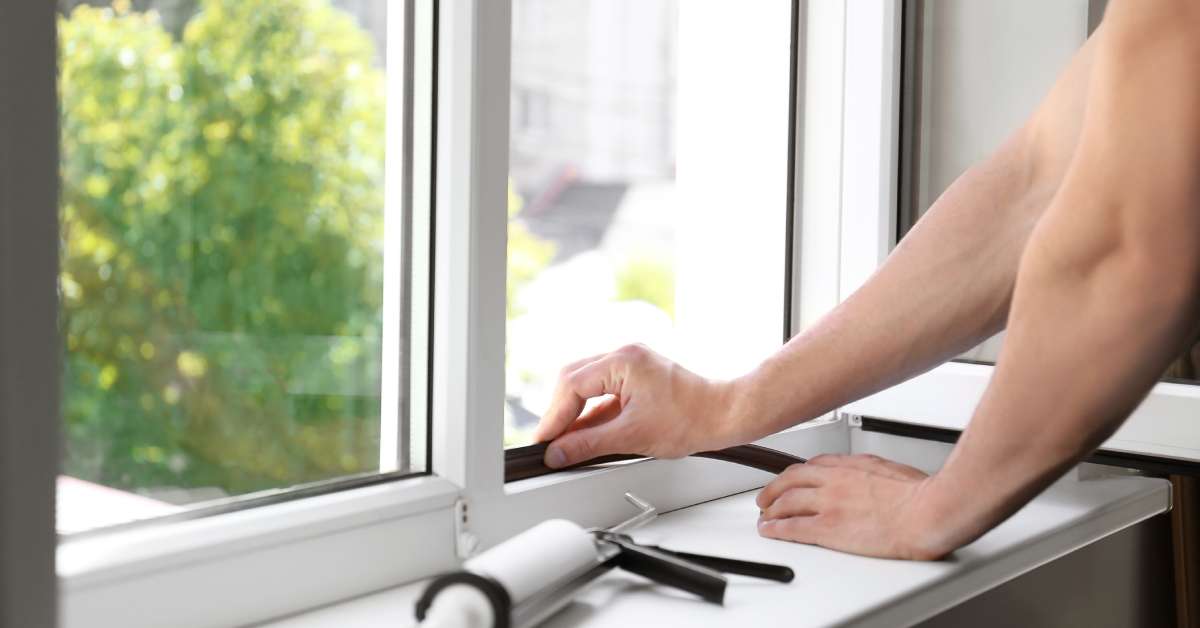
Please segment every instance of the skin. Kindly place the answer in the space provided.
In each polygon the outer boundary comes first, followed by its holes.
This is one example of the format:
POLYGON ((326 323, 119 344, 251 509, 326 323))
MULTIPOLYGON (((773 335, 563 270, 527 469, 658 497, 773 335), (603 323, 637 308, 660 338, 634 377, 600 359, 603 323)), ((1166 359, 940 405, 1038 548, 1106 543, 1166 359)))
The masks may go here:
POLYGON ((545 461, 553 468, 620 451, 668 458, 755 440, 922 373, 1004 328, 1009 330, 991 381, 967 428, 942 469, 933 475, 870 455, 825 455, 786 470, 758 494, 760 535, 873 556, 931 560, 943 557, 999 524, 1098 446, 1126 419, 1196 329, 1200 315, 1200 70, 1200 3, 1193 0, 1114 0, 1102 25, 1070 63, 1034 114, 989 158, 964 173, 937 201, 870 280, 840 305, 750 373, 732 381, 710 381, 636 344, 564 368, 554 398, 534 437, 551 442, 545 461), (581 417, 586 400, 602 399, 581 417))

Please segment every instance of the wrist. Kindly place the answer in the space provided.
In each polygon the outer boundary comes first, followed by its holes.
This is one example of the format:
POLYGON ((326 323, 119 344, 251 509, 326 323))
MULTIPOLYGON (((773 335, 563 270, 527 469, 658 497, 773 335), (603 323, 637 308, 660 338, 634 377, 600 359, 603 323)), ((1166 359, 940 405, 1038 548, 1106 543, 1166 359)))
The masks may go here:
POLYGON ((752 419, 760 414, 757 405, 761 396, 755 393, 757 388, 753 372, 733 379, 716 382, 716 386, 719 390, 720 399, 713 407, 717 409, 715 413, 715 425, 711 426, 720 447, 738 445, 753 441, 759 436, 751 429, 752 419))
POLYGON ((945 477, 944 470, 927 477, 919 483, 908 508, 900 523, 902 531, 901 535, 911 558, 919 560, 938 560, 976 539, 991 527, 984 516, 972 508, 974 501, 960 489, 956 488, 952 478, 945 477))
POLYGON ((912 560, 940 560, 956 549, 947 541, 951 536, 945 528, 950 524, 939 516, 929 493, 937 489, 933 486, 934 476, 930 476, 918 484, 904 514, 897 522, 903 549, 900 553, 903 557, 912 560))

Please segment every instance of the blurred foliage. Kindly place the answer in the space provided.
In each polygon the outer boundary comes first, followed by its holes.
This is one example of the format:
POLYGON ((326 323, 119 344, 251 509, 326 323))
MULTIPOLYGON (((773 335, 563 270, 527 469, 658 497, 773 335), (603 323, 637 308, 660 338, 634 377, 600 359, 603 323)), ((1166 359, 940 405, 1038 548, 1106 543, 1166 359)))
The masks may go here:
POLYGON ((617 271, 616 282, 616 300, 621 301, 641 300, 656 306, 674 319, 675 293, 675 281, 673 269, 670 262, 651 257, 634 257, 628 261, 617 271))
POLYGON ((522 313, 517 303, 517 296, 522 288, 535 278, 549 263, 555 253, 555 245, 534 235, 521 223, 517 217, 523 207, 523 201, 509 180, 508 193, 508 214, 509 218, 508 231, 506 293, 506 317, 510 320, 522 313))
POLYGON ((209 487, 240 493, 374 469, 378 462, 383 209, 384 74, 372 65, 373 43, 352 18, 321 0, 203 0, 175 38, 152 12, 138 12, 119 0, 110 8, 79 6, 60 19, 62 318, 65 346, 66 473, 120 488, 209 487))

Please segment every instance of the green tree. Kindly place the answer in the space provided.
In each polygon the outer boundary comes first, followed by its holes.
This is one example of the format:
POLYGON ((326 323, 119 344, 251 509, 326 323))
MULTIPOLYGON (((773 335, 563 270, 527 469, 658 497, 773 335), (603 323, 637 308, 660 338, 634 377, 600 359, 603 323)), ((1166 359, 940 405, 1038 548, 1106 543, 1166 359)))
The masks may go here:
POLYGON ((65 403, 68 473, 118 487, 211 486, 237 493, 372 469, 378 456, 378 363, 382 278, 384 75, 373 65, 372 40, 351 19, 322 0, 205 0, 175 40, 151 13, 81 6, 60 20, 63 238, 62 321, 66 343, 65 403))

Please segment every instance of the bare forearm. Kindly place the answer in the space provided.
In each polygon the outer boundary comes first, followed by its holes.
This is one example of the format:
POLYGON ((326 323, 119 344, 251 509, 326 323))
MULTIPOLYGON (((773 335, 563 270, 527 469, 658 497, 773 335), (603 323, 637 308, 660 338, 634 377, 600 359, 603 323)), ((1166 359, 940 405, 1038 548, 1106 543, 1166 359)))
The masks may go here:
POLYGON ((744 379, 750 404, 739 440, 751 440, 824 413, 844 403, 882 389, 925 370, 966 349, 999 330, 1006 315, 1019 258, 1033 220, 1049 201, 1049 192, 1032 187, 1027 171, 1023 141, 1013 140, 992 159, 964 174, 936 203, 865 285, 744 379))
POLYGON ((1078 140, 1094 51, 1103 28, 1075 56, 1030 120, 991 157, 966 172, 938 199, 872 278, 854 294, 734 386, 740 390, 729 441, 748 441, 820 415, 840 405, 909 378, 965 350, 1004 327, 1019 261, 1031 231, 1060 185, 1078 140))

